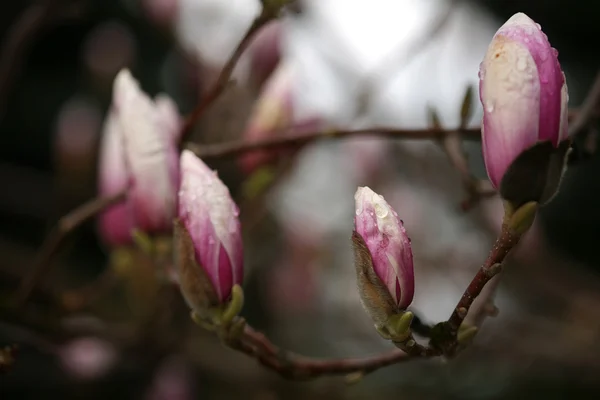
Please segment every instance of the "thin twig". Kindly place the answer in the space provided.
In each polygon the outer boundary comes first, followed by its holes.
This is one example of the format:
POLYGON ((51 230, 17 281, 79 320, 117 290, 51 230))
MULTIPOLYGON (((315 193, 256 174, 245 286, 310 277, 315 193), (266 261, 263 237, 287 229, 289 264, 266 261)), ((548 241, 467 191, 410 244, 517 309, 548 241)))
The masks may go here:
POLYGON ((222 69, 217 79, 204 96, 200 102, 192 112, 186 119, 182 128, 181 143, 184 143, 191 133, 196 123, 206 111, 211 104, 221 95, 226 88, 236 65, 243 53, 250 43, 253 37, 258 30, 274 18, 274 15, 263 8, 262 12, 256 17, 237 46, 232 54, 222 69))
POLYGON ((466 289, 450 317, 447 322, 452 337, 455 338, 459 328, 466 316, 470 308, 474 301, 479 295, 487 283, 500 272, 500 265, 510 251, 518 242, 520 237, 511 232, 505 224, 503 224, 501 232, 486 260, 480 268, 466 289))
MULTIPOLYGON (((326 375, 342 375, 357 374, 363 376, 380 368, 415 358, 400 350, 396 349, 378 355, 362 358, 328 359, 319 360, 285 352, 270 342, 266 336, 246 325, 241 340, 235 345, 237 349, 256 359, 264 366, 276 372, 286 378, 296 380, 304 380, 311 379, 326 375)), ((420 356, 424 357, 432 357, 440 354, 430 349, 427 353, 420 356)))
MULTIPOLYGON (((274 151, 290 149, 297 150, 317 140, 326 139, 346 139, 357 136, 377 136, 398 139, 429 140, 438 140, 457 131, 454 129, 450 130, 438 128, 416 129, 404 129, 385 127, 373 127, 364 129, 348 130, 337 130, 306 132, 299 133, 289 129, 274 132, 271 137, 254 141, 240 140, 214 144, 204 144, 188 143, 184 146, 202 159, 236 157, 248 153, 267 150, 274 151)), ((460 130, 462 140, 477 141, 481 139, 480 127, 469 127, 460 130)), ((578 110, 572 110, 569 118, 577 118, 578 110)))
MULTIPOLYGON (((409 129, 381 128, 373 127, 373 128, 353 130, 320 131, 304 133, 295 133, 287 131, 276 133, 271 137, 256 141, 234 141, 226 143, 203 145, 188 143, 186 147, 202 158, 212 158, 233 157, 255 151, 268 150, 298 149, 320 139, 344 139, 360 135, 379 136, 400 139, 438 139, 448 134, 450 131, 439 129, 409 129)), ((465 129, 465 138, 471 140, 480 140, 480 127, 465 129)))
POLYGON ((51 232, 45 239, 37 255, 29 274, 25 277, 17 291, 14 299, 17 306, 23 305, 28 299, 37 283, 48 270, 52 256, 58 251, 68 235, 82 224, 108 207, 122 201, 126 198, 126 192, 122 192, 111 196, 92 199, 61 218, 51 232))

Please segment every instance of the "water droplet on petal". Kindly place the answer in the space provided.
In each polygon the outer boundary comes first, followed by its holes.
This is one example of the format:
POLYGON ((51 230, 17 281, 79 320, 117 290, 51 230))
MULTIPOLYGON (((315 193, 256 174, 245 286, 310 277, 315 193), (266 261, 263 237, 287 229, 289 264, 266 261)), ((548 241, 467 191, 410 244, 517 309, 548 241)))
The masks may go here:
POLYGON ((374 204, 375 212, 378 218, 385 218, 388 214, 389 213, 388 208, 384 205, 386 204, 379 203, 374 204))

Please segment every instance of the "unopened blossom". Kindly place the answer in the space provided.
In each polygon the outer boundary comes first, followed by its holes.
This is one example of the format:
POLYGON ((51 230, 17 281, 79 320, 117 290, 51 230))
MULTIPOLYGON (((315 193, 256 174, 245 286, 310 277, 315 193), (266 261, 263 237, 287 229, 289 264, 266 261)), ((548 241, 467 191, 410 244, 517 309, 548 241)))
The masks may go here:
POLYGON ((126 202, 112 207, 100 216, 100 230, 105 241, 112 245, 125 244, 130 241, 132 229, 138 229, 150 234, 171 231, 176 209, 176 195, 179 176, 179 171, 177 144, 181 121, 174 103, 164 95, 158 96, 154 102, 143 92, 128 70, 122 70, 114 80, 112 108, 105 123, 103 141, 101 148, 99 174, 99 188, 101 196, 111 196, 127 189, 128 193, 126 202))
POLYGON ((480 97, 484 110, 482 130, 483 152, 488 175, 493 185, 498 188, 508 169, 519 155, 538 143, 548 142, 556 149, 567 137, 568 96, 566 81, 558 60, 558 52, 552 47, 539 25, 523 13, 516 13, 496 33, 490 45, 480 68, 480 97))
MULTIPOLYGON (((200 282, 198 275, 206 276, 214 290, 215 299, 208 298, 208 302, 225 303, 230 296, 233 286, 243 282, 243 250, 238 208, 231 197, 228 189, 213 170, 189 150, 184 150, 181 157, 181 184, 178 196, 178 217, 185 236, 184 240, 190 240, 193 247, 193 264, 183 260, 178 260, 181 286, 183 294, 190 307, 197 310, 211 304, 197 304, 204 301, 197 298, 200 282)), ((212 296, 206 293, 199 293, 203 296, 212 296)))
MULTIPOLYGON (((110 112, 106 119, 103 131, 99 157, 99 193, 103 196, 112 196, 127 190, 130 175, 125 162, 125 156, 122 136, 114 112, 110 112)), ((111 206, 99 215, 98 227, 101 238, 107 245, 114 246, 125 244, 131 242, 131 233, 134 228, 133 217, 128 202, 123 202, 111 206)))
POLYGON ((414 280, 413 259, 410 241, 401 221, 396 213, 383 197, 367 187, 359 187, 355 195, 356 206, 355 225, 355 234, 359 235, 362 243, 370 255, 371 265, 365 261, 363 253, 365 249, 358 246, 355 238, 355 254, 357 262, 362 262, 367 265, 356 266, 359 271, 359 288, 361 284, 361 274, 365 275, 369 281, 368 285, 362 284, 361 296, 366 308, 373 314, 384 310, 369 310, 369 303, 375 302, 381 308, 392 306, 385 314, 389 317, 390 311, 405 310, 412 301, 414 293, 414 280), (373 279, 373 272, 379 280, 373 279))

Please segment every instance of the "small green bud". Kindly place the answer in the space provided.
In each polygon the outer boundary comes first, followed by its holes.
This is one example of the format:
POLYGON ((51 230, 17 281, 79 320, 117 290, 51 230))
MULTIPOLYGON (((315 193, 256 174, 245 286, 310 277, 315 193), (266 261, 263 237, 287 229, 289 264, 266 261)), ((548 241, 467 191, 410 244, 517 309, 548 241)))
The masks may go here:
POLYGON ((518 235, 521 235, 527 231, 532 225, 534 221, 538 207, 538 203, 533 201, 526 203, 514 211, 508 219, 507 224, 509 229, 514 233, 518 235))
POLYGON ((463 323, 460 327, 457 336, 457 340, 460 345, 465 345, 471 342, 477 333, 479 329, 475 326, 473 326, 467 325, 463 323))

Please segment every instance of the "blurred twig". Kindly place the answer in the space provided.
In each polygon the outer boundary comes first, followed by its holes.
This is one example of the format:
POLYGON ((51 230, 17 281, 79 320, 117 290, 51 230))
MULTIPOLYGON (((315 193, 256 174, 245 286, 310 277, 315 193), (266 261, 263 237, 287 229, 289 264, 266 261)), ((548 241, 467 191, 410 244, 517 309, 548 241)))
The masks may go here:
POLYGON ((223 92, 226 88, 236 65, 243 53, 250 43, 256 32, 277 16, 265 6, 262 11, 254 20, 222 69, 215 83, 209 88, 207 93, 203 97, 200 102, 192 112, 186 119, 182 128, 181 143, 183 144, 192 132, 196 123, 202 116, 208 108, 223 92))
MULTIPOLYGON (((340 130, 320 131, 304 133, 295 133, 286 130, 276 133, 271 137, 256 141, 247 141, 243 140, 209 145, 201 145, 189 143, 185 146, 201 158, 211 158, 232 157, 255 151, 266 150, 298 149, 320 139, 344 139, 356 136, 381 136, 400 139, 421 139, 428 140, 441 138, 451 132, 443 129, 405 129, 372 127, 374 128, 351 130, 340 130)), ((465 138, 472 140, 477 140, 481 137, 479 127, 465 130, 465 138)))
MULTIPOLYGON (((361 377, 380 368, 408 360, 413 357, 402 351, 395 349, 388 352, 370 357, 326 360, 320 360, 309 358, 286 352, 271 343, 266 336, 246 325, 241 339, 233 344, 235 348, 255 358, 264 366, 278 373, 285 378, 297 380, 304 380, 316 378, 325 375, 348 375, 349 379, 361 377)), ((434 351, 429 351, 422 357, 430 357, 436 355, 434 351)))
POLYGON ((66 237, 74 230, 82 224, 108 207, 122 201, 126 198, 126 192, 122 192, 112 196, 92 199, 61 218, 51 232, 45 239, 38 253, 35 258, 34 264, 29 273, 23 280, 16 292, 14 300, 17 306, 23 305, 28 299, 33 289, 37 283, 48 270, 52 256, 59 250, 66 237))
POLYGON ((581 134, 593 118, 597 109, 597 106, 600 99, 600 71, 598 71, 593 84, 584 101, 578 110, 579 111, 570 123, 569 132, 570 136, 575 136, 581 134))

